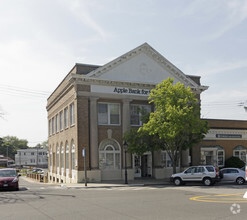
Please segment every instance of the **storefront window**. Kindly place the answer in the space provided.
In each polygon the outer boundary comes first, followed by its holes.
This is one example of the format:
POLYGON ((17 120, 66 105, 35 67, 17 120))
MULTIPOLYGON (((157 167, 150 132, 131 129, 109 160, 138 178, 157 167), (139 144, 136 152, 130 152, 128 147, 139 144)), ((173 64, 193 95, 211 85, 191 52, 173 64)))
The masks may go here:
POLYGON ((224 166, 224 151, 222 150, 218 150, 217 152, 218 166, 220 167, 224 166))
POLYGON ((246 153, 247 149, 244 147, 240 145, 238 146, 233 149, 233 155, 234 157, 238 157, 240 159, 245 163, 246 163, 246 153))
MULTIPOLYGON (((171 159, 169 155, 166 151, 162 151, 161 154, 161 163, 163 167, 173 167, 173 164, 171 159)), ((177 161, 177 166, 175 167, 179 167, 180 163, 181 162, 177 161)))

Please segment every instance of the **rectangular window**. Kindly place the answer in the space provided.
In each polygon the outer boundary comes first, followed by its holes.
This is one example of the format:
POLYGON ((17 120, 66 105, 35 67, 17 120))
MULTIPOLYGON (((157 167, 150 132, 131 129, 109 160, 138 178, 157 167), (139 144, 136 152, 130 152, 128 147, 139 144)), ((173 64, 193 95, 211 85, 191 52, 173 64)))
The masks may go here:
POLYGON ((234 150, 234 157, 238 157, 240 159, 245 163, 246 163, 246 150, 234 150))
POLYGON ((59 129, 59 118, 57 113, 56 118, 56 133, 58 133, 59 129))
MULTIPOLYGON (((166 151, 162 151, 161 154, 161 163, 163 167, 173 167, 173 164, 171 159, 169 155, 166 151)), ((180 164, 178 160, 177 162, 177 166, 175 167, 179 167, 180 164)))
POLYGON ((74 104, 73 102, 70 106, 70 126, 74 125, 75 123, 75 113, 74 104))
POLYGON ((69 116, 68 112, 69 114, 68 109, 68 107, 64 109, 64 124, 65 128, 68 128, 69 126, 69 121, 68 123, 69 118, 68 114, 69 116))
POLYGON ((50 118, 49 123, 49 134, 51 137, 52 133, 52 122, 50 118))
POLYGON ((34 152, 31 152, 31 155, 34 156, 34 152))
POLYGON ((63 129, 63 112, 62 110, 59 114, 59 119, 60 117, 59 121, 61 122, 59 122, 60 126, 60 131, 64 130, 63 129))
POLYGON ((55 118, 53 116, 52 121, 52 134, 55 134, 55 118))
POLYGON ((142 121, 144 116, 150 113, 151 113, 151 106, 149 105, 131 105, 130 108, 131 115, 130 117, 131 125, 142 126, 143 124, 143 122, 142 121))
POLYGON ((224 151, 222 150, 218 150, 217 153, 218 166, 220 167, 224 166, 224 151))
POLYGON ((120 104, 116 103, 118 104, 99 103, 98 106, 98 123, 101 125, 120 125, 120 104))

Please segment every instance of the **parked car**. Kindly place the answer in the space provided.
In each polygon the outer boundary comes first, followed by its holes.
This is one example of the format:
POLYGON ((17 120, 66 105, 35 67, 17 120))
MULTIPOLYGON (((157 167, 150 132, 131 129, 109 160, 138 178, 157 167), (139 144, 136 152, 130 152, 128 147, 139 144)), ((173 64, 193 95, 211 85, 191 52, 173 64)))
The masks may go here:
POLYGON ((19 178, 20 174, 17 174, 16 170, 11 168, 3 168, 5 169, 0 169, 0 188, 3 189, 12 189, 19 190, 19 178))
POLYGON ((222 180, 222 182, 233 182, 239 184, 237 185, 241 185, 245 183, 245 179, 246 175, 245 176, 245 171, 241 170, 243 169, 233 168, 224 168, 220 170, 222 171, 220 172, 222 172, 224 176, 222 180))
POLYGON ((171 181, 172 182, 177 186, 184 184, 187 182, 201 182, 205 185, 208 186, 212 185, 216 182, 220 181, 223 176, 220 173, 214 166, 210 165, 203 165, 199 166, 193 166, 188 168, 184 171, 180 173, 173 174, 170 179, 171 181))

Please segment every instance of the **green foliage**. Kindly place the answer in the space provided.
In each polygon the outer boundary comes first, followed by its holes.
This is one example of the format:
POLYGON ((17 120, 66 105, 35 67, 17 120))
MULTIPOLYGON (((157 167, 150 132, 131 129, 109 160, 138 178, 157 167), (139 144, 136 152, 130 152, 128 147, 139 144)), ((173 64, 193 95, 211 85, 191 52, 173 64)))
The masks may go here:
POLYGON ((155 106, 155 111, 150 114, 149 121, 145 123, 143 127, 138 130, 139 131, 146 133, 150 135, 158 136, 163 143, 162 148, 164 145, 173 163, 173 172, 177 171, 175 165, 179 159, 180 152, 188 148, 191 148, 194 144, 199 142, 204 136, 208 130, 207 122, 200 120, 200 108, 199 103, 194 94, 188 86, 187 89, 184 85, 179 82, 173 85, 174 80, 170 78, 157 85, 155 89, 152 90, 149 97, 150 103, 153 103, 155 106))
POLYGON ((132 128, 131 130, 126 132, 124 135, 124 139, 128 144, 128 152, 130 153, 134 153, 141 156, 142 155, 146 152, 150 151, 152 152, 156 150, 159 150, 161 145, 160 146, 160 141, 158 137, 154 135, 149 135, 146 131, 142 130, 138 130, 137 128, 132 128))
POLYGON ((28 148, 27 143, 28 145, 28 141, 24 139, 18 139, 17 137, 13 136, 5 136, 7 137, 0 138, 0 154, 7 156, 13 159, 15 158, 15 155, 18 149, 24 149, 28 148))
POLYGON ((228 158, 225 162, 225 167, 241 168, 244 166, 245 166, 245 164, 240 158, 232 156, 233 157, 228 158))

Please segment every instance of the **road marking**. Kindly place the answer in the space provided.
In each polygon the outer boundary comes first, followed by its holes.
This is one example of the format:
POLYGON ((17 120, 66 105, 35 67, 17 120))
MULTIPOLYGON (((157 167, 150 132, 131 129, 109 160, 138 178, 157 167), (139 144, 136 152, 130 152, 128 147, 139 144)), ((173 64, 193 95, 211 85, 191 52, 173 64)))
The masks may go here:
POLYGON ((203 196, 191 197, 190 200, 195 201, 205 202, 218 203, 247 203, 247 200, 243 198, 243 193, 239 193, 235 194, 231 194, 213 195, 207 195, 203 196))

